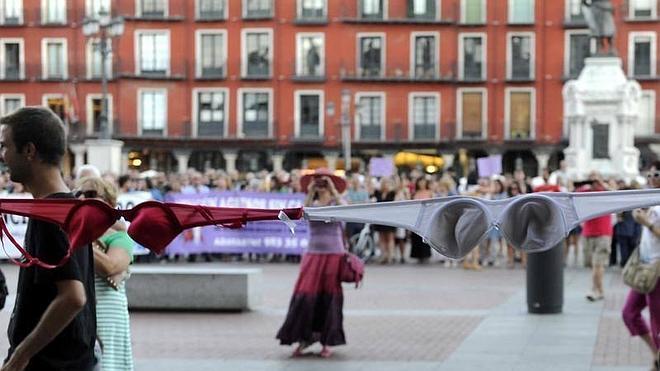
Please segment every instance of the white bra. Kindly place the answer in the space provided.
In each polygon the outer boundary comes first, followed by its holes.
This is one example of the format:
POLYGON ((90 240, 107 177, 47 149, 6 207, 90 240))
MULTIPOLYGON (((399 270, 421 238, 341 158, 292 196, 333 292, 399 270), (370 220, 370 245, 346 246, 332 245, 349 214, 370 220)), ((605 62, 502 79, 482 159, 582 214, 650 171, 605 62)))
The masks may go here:
POLYGON ((544 251, 558 244, 579 224, 595 217, 634 209, 660 205, 660 189, 623 191, 574 193, 533 193, 500 200, 489 200, 464 196, 455 196, 423 200, 385 202, 373 204, 304 208, 304 215, 306 220, 331 222, 339 221, 377 224, 405 228, 419 235, 432 247, 444 256, 456 259, 464 257, 484 239, 492 228, 498 228, 509 243, 515 247, 530 252, 544 251))

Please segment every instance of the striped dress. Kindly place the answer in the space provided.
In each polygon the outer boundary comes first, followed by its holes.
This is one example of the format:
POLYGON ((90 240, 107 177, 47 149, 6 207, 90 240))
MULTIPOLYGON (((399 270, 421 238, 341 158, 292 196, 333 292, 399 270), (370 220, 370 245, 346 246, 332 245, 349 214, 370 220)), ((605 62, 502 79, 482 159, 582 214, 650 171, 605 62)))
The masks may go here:
MULTIPOLYGON (((133 371, 133 363, 130 330, 128 307, 124 282, 119 285, 119 290, 115 290, 109 286, 105 279, 97 275, 95 279, 96 296, 97 304, 96 308, 97 318, 97 332, 98 338, 102 345, 102 354, 101 363, 103 371, 133 371)), ((124 248, 132 259, 134 243, 126 232, 118 231, 104 236, 99 239, 109 248, 124 248)))

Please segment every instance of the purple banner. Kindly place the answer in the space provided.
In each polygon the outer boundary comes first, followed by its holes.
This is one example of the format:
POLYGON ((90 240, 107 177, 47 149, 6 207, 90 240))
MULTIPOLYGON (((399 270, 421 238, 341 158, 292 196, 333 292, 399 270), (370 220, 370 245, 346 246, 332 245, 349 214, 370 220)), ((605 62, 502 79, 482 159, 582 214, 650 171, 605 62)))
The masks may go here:
POLYGON ((477 164, 479 177, 489 177, 493 175, 500 175, 502 172, 502 155, 492 155, 494 156, 483 157, 477 159, 477 164))
MULTIPOLYGON (((289 229, 282 221, 260 221, 258 222, 249 222, 246 227, 239 229, 234 229, 212 226, 194 228, 184 231, 168 246, 166 253, 172 255, 208 252, 213 253, 261 253, 302 254, 307 247, 309 239, 309 231, 307 221, 296 221, 295 235, 291 234, 289 229)), ((194 195, 184 194, 175 194, 168 201, 186 204, 192 204, 219 207, 260 208, 271 209, 294 208, 302 206, 305 195, 301 193, 293 194, 249 192, 214 192, 210 193, 194 195)))

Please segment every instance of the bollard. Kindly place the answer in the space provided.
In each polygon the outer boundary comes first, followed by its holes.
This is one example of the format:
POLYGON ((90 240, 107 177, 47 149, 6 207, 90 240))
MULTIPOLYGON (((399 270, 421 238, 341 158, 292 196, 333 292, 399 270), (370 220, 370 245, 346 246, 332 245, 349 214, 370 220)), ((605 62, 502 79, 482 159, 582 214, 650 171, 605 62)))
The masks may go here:
POLYGON ((535 253, 528 253, 526 271, 528 313, 536 314, 553 314, 562 312, 563 302, 563 278, 564 256, 564 246, 563 242, 546 251, 535 253))

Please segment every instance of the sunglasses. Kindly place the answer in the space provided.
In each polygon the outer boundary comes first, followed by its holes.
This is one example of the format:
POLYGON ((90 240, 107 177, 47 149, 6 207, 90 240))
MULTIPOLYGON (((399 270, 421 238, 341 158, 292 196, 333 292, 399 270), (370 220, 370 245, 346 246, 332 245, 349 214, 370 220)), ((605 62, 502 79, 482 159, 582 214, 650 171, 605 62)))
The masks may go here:
POLYGON ((80 198, 78 197, 83 196, 85 198, 98 198, 98 192, 95 190, 77 190, 73 193, 76 198, 80 198))
POLYGON ((660 171, 655 171, 653 172, 649 172, 647 175, 648 178, 651 179, 660 180, 660 171))

